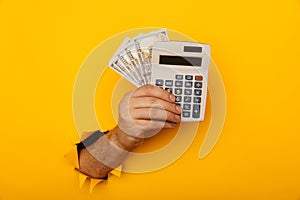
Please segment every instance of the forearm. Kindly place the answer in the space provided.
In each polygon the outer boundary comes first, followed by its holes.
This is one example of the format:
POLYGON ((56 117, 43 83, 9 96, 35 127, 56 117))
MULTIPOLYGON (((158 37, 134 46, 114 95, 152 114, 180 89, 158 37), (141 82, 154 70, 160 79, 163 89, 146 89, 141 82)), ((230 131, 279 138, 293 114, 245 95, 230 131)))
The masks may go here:
POLYGON ((120 165, 130 151, 141 143, 143 141, 140 139, 131 137, 123 132, 117 127, 108 133, 97 140, 96 142, 85 149, 81 150, 79 158, 79 166, 80 166, 79 170, 84 173, 94 178, 102 178, 106 177, 109 172, 113 169, 120 165))

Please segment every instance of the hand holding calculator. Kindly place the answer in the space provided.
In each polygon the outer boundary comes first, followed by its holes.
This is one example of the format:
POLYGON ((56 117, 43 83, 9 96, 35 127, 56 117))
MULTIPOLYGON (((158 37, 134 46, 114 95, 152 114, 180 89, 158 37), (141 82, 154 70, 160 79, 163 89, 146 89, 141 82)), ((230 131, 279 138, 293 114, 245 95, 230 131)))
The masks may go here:
POLYGON ((143 85, 150 84, 160 87, 172 93, 176 96, 176 104, 180 105, 183 109, 181 121, 188 122, 199 121, 203 121, 205 113, 208 78, 208 68, 210 60, 210 45, 191 42, 168 41, 167 30, 163 29, 158 31, 152 32, 145 35, 141 35, 133 39, 135 43, 136 48, 132 48, 132 43, 130 47, 130 52, 124 53, 125 49, 127 49, 131 42, 127 39, 123 43, 109 63, 109 66, 125 78, 138 87, 143 85), (127 56, 127 61, 123 58, 127 56))

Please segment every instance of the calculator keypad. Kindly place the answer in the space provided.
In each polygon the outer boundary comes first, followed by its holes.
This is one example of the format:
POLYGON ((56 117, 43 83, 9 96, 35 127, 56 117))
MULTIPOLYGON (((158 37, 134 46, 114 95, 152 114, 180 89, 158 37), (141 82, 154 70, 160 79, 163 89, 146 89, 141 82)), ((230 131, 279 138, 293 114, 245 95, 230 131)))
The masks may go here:
POLYGON ((183 110, 182 115, 183 118, 193 118, 195 119, 200 118, 201 101, 203 82, 203 76, 197 75, 193 75, 185 74, 187 75, 180 74, 176 74, 174 78, 176 78, 174 80, 170 80, 156 79, 155 81, 155 85, 161 87, 170 92, 174 94, 176 98, 175 103, 181 106, 183 110))

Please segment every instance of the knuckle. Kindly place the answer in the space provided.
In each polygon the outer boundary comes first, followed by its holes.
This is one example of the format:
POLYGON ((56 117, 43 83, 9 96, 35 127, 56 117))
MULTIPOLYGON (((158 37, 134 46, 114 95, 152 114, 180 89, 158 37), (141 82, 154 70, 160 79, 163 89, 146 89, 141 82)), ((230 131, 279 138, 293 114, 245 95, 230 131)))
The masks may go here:
POLYGON ((158 104, 158 100, 155 98, 150 98, 149 102, 150 100, 149 104, 150 103, 153 107, 153 105, 158 104))
POLYGON ((131 107, 128 111, 129 117, 131 119, 135 119, 136 117, 136 110, 135 109, 131 109, 131 107))
POLYGON ((144 93, 147 95, 151 94, 154 88, 154 86, 150 85, 146 85, 141 88, 143 90, 143 94, 144 93))
POLYGON ((149 113, 151 120, 153 118, 157 118, 159 115, 158 110, 156 109, 150 109, 148 113, 149 113))
POLYGON ((138 120, 140 121, 136 121, 136 124, 143 127, 148 125, 150 123, 145 120, 138 120))
POLYGON ((146 111, 144 111, 148 113, 147 114, 148 117, 157 116, 159 115, 158 109, 156 107, 152 107, 150 108, 146 108, 146 111))

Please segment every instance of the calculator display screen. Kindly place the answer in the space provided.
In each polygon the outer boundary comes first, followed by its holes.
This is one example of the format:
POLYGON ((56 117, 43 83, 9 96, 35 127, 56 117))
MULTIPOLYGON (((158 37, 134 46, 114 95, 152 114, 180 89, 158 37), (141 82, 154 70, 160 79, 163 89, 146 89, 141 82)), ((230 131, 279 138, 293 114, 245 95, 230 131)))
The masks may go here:
POLYGON ((200 67, 202 63, 202 58, 200 57, 190 57, 174 56, 164 55, 160 55, 159 64, 173 65, 190 66, 198 66, 200 67))

